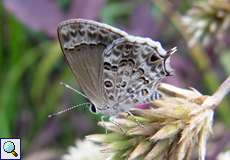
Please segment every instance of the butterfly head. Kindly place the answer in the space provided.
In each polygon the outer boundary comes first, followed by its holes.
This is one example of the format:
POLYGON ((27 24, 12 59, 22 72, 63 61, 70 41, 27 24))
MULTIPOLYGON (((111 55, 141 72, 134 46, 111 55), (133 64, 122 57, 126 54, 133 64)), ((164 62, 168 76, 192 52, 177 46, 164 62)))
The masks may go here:
POLYGON ((128 105, 123 105, 121 106, 117 104, 113 105, 103 104, 105 105, 103 105, 99 107, 96 107, 95 105, 96 113, 101 113, 108 116, 113 116, 117 115, 121 112, 125 112, 129 110, 130 107, 126 106, 128 105))

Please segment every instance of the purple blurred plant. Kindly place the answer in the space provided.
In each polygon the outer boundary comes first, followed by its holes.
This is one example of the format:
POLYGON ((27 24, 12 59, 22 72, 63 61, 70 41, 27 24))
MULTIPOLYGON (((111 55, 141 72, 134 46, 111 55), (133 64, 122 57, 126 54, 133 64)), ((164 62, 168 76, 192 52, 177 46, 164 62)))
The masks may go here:
POLYGON ((155 31, 157 26, 155 20, 154 16, 152 15, 151 14, 151 8, 149 3, 146 2, 136 6, 130 18, 130 29, 132 30, 129 32, 139 36, 143 36, 152 37, 154 34, 155 36, 155 31))
POLYGON ((4 5, 7 10, 12 13, 21 21, 28 26, 34 30, 43 32, 45 33, 51 37, 56 37, 56 30, 58 23, 66 19, 75 18, 79 18, 96 19, 99 14, 100 11, 104 4, 105 0, 83 0, 85 1, 80 0, 76 0, 70 1, 70 5, 69 10, 65 12, 58 6, 58 2, 57 1, 49 0, 41 0, 37 1, 31 0, 3 0, 4 5))

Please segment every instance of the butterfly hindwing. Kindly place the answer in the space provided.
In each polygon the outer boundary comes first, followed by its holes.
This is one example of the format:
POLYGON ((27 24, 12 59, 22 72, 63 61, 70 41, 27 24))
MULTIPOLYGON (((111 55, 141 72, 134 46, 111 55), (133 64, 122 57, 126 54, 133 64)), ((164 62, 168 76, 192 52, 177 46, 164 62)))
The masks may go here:
POLYGON ((115 41, 107 48, 104 54, 104 72, 103 72, 105 91, 107 93, 111 103, 115 102, 120 103, 120 106, 125 105, 130 106, 130 104, 141 103, 147 102, 156 99, 159 94, 158 94, 156 90, 156 86, 160 80, 166 76, 171 70, 168 65, 164 65, 168 62, 168 55, 161 56, 158 50, 158 45, 151 44, 146 43, 145 39, 142 41, 130 41, 129 38, 120 38, 115 41))

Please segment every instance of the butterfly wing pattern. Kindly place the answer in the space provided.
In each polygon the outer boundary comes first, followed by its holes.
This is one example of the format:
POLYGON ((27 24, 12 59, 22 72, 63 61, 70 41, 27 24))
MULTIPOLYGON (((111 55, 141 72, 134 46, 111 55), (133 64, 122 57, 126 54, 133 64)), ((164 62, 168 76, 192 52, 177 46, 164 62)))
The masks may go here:
POLYGON ((161 47, 160 43, 154 41, 149 38, 145 38, 129 35, 123 31, 108 25, 89 20, 79 19, 63 21, 58 27, 58 35, 62 50, 79 85, 88 98, 96 106, 97 111, 111 116, 116 115, 120 112, 127 111, 135 104, 147 102, 158 98, 157 87, 158 82, 166 76, 171 74, 172 70, 169 64, 171 54, 174 50, 167 52, 161 47))

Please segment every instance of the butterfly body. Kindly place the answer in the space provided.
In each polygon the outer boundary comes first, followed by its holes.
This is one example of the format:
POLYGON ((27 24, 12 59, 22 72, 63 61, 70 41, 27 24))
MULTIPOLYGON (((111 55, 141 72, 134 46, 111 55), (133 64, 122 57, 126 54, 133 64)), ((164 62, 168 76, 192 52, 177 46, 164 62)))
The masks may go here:
POLYGON ((169 64, 169 58, 171 53, 164 50, 159 42, 154 41, 149 38, 138 37, 130 35, 123 31, 105 24, 89 20, 79 19, 65 21, 58 26, 58 36, 64 54, 74 74, 79 85, 88 98, 95 106, 97 111, 109 116, 117 115, 118 113, 127 111, 136 104, 141 103, 148 102, 158 98, 157 85, 160 80, 166 76, 171 74, 172 70, 169 64))

